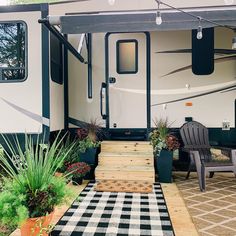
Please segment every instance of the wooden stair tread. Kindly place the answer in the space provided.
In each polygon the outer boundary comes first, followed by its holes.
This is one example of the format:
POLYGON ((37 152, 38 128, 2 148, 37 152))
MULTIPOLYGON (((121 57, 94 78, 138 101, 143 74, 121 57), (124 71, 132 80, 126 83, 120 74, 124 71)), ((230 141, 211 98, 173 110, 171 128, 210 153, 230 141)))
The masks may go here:
POLYGON ((141 156, 146 157, 153 157, 153 153, 149 152, 145 153, 146 152, 136 152, 138 153, 130 152, 118 152, 114 153, 110 152, 102 152, 99 154, 99 158, 101 156, 109 156, 122 157, 120 158, 125 157, 143 157, 141 156))
POLYGON ((121 144, 130 144, 128 145, 132 144, 145 145, 150 145, 150 142, 148 141, 102 141, 102 144, 110 144, 114 145, 121 144))
POLYGON ((151 171, 152 173, 153 169, 153 165, 151 166, 133 166, 122 165, 118 166, 98 166, 96 169, 96 171, 151 171))

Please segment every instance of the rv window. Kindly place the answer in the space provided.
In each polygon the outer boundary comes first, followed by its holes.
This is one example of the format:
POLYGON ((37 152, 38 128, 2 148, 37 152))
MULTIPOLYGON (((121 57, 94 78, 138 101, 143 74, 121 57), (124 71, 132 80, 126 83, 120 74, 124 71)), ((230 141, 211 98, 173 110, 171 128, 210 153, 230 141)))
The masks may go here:
POLYGON ((5 23, 0 22, 0 82, 5 82, 22 81, 26 79, 26 24, 23 22, 3 22, 5 23))
POLYGON ((62 43, 52 34, 50 34, 50 57, 51 57, 50 61, 51 75, 51 79, 55 82, 59 84, 63 84, 63 69, 62 50, 62 43))
POLYGON ((117 73, 122 74, 134 74, 138 72, 138 44, 137 40, 121 40, 117 41, 116 49, 117 55, 117 73))

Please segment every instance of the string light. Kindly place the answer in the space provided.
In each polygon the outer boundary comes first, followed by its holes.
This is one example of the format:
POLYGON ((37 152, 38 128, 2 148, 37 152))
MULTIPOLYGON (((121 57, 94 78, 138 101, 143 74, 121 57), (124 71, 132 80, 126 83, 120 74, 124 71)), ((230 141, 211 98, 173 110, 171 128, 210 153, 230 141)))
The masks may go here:
POLYGON ((199 24, 197 32, 197 39, 200 40, 203 38, 202 28, 201 23, 201 19, 199 16, 198 21, 199 19, 199 24))
MULTIPOLYGON (((204 21, 213 25, 226 28, 234 31, 235 29, 232 27, 227 25, 221 24, 216 22, 196 15, 190 12, 187 12, 179 8, 177 8, 173 6, 161 1, 162 0, 154 0, 157 2, 158 6, 157 12, 156 15, 156 24, 159 25, 162 23, 161 13, 160 8, 160 4, 164 5, 165 6, 192 17, 198 19, 199 25, 197 31, 197 39, 199 39, 199 40, 203 38, 203 34, 202 30, 203 30, 201 23, 203 21, 204 21)), ((235 49, 236 49, 236 36, 234 36, 232 42, 232 48, 235 49)), ((234 0, 224 0, 225 2, 225 4, 230 5, 234 3, 234 0)))
POLYGON ((161 25, 162 23, 162 19, 160 9, 160 1, 157 1, 158 7, 156 14, 156 23, 157 25, 161 25))
POLYGON ((114 5, 115 4, 115 0, 108 0, 109 5, 114 5))

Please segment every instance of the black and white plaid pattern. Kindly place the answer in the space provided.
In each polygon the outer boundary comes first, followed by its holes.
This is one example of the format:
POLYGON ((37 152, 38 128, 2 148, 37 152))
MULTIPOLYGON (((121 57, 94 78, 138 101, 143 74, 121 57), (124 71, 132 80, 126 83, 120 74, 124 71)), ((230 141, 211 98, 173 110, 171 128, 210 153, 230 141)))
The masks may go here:
POLYGON ((93 236, 126 236, 124 235, 137 236, 139 235, 146 236, 150 235, 155 236, 173 236, 174 234, 160 184, 156 183, 153 188, 153 193, 144 194, 146 193, 102 192, 93 191, 94 183, 89 183, 87 187, 82 191, 79 197, 79 202, 75 201, 69 209, 60 220, 55 227, 51 234, 53 236, 93 236))

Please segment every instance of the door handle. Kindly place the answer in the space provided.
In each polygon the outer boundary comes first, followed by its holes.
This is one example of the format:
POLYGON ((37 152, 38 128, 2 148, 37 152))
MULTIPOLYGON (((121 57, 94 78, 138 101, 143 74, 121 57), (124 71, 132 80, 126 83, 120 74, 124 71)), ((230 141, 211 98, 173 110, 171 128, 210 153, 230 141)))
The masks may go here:
POLYGON ((105 96, 106 91, 105 90, 107 87, 106 83, 103 82, 101 86, 100 93, 100 113, 102 117, 102 119, 106 119, 107 117, 107 115, 105 114, 103 114, 103 103, 105 96))

